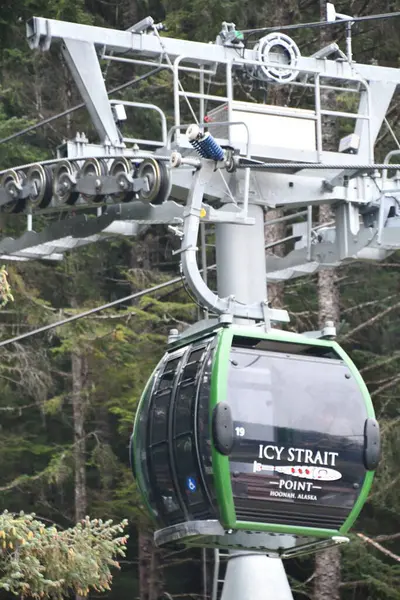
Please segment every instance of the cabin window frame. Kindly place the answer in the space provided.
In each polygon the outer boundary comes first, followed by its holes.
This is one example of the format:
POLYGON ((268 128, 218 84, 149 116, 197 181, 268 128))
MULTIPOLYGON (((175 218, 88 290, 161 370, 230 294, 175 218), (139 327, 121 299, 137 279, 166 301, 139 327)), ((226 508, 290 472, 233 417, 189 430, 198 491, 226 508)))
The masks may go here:
MULTIPOLYGON (((176 473, 176 485, 184 502, 188 520, 193 520, 199 518, 211 518, 214 513, 214 509, 207 484, 204 476, 198 444, 198 410, 200 389, 204 374, 209 358, 214 337, 200 340, 188 346, 186 352, 176 389, 174 399, 173 413, 171 417, 171 423, 170 434, 172 455, 176 473), (177 418, 179 409, 182 405, 178 402, 181 390, 193 386, 193 393, 190 397, 190 414, 185 416, 190 426, 185 429, 180 429, 177 425, 185 421, 179 422, 177 418), (191 445, 186 457, 183 456, 178 444, 185 441, 191 445), (194 356, 202 350, 200 357, 194 356), (192 372, 186 372, 196 365, 192 372), (185 457, 186 474, 183 460, 185 457)), ((208 408, 210 404, 210 388, 208 394, 208 408)), ((209 373, 211 378, 212 365, 209 373)))

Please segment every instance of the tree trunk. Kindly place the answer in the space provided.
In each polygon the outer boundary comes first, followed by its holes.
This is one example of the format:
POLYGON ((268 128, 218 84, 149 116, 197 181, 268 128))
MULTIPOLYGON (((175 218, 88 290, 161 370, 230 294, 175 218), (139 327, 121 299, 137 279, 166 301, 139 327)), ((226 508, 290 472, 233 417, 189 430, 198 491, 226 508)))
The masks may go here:
MULTIPOLYGON (((333 547, 316 554, 315 562, 313 600, 340 600, 341 564, 341 555, 339 547, 333 547)), ((318 298, 319 326, 322 328, 327 320, 332 320, 336 325, 339 321, 339 298, 336 283, 336 272, 332 269, 320 271, 318 275, 318 298)), ((319 216, 319 222, 326 222, 332 215, 330 207, 325 205, 320 207, 319 216)))
MULTIPOLYGON (((315 572, 313 596, 314 600, 340 600, 341 564, 341 555, 338 547, 334 547, 317 553, 315 561, 315 572)), ((319 270, 318 277, 318 307, 319 327, 323 327, 327 320, 331 320, 337 325, 339 321, 339 298, 336 283, 336 273, 334 269, 319 270)), ((322 121, 322 141, 324 150, 335 150, 337 145, 336 119, 325 115, 322 121)), ((335 94, 326 90, 321 90, 321 107, 334 110, 336 102, 335 94)), ((332 220, 333 214, 330 205, 324 205, 319 208, 319 225, 332 220)), ((320 41, 322 47, 330 42, 328 28, 321 28, 320 41)), ((326 0, 320 0, 320 14, 321 20, 326 20, 326 0)))
POLYGON ((201 549, 202 571, 202 588, 203 600, 207 600, 208 598, 208 574, 207 555, 207 551, 206 547, 201 549))
MULTIPOLYGON (((283 216, 283 209, 277 208, 279 209, 268 210, 266 215, 264 231, 265 231, 265 241, 267 248, 266 253, 279 256, 283 256, 283 245, 273 246, 269 249, 267 245, 274 244, 285 236, 285 223, 277 223, 270 225, 268 222, 283 216)), ((268 301, 273 308, 282 308, 284 305, 284 284, 279 282, 280 283, 268 283, 267 287, 268 301)))
MULTIPOLYGON (((327 320, 332 320, 337 324, 339 320, 339 300, 336 285, 336 272, 332 269, 328 269, 319 271, 318 279, 319 326, 322 328, 327 320)), ((324 115, 322 118, 322 144, 324 150, 334 151, 337 147, 337 142, 336 119, 331 116, 324 115)), ((323 89, 321 92, 321 107, 334 110, 336 106, 336 97, 334 91, 323 89)), ((334 216, 330 205, 324 205, 319 207, 319 224, 321 225, 332 220, 334 216)), ((321 28, 320 37, 321 48, 331 41, 329 28, 321 28)), ((320 0, 320 16, 321 20, 326 20, 326 0, 320 0)))
POLYGON ((154 544, 153 539, 152 532, 144 529, 139 529, 139 578, 140 600, 158 600, 164 591, 164 576, 162 567, 162 563, 160 559, 160 553, 154 544))
MULTIPOLYGON (((73 420, 74 442, 73 453, 74 459, 75 481, 74 495, 75 505, 75 521, 78 522, 86 517, 87 511, 86 472, 86 450, 85 427, 85 404, 83 394, 84 360, 80 350, 76 349, 71 354, 72 388, 72 402, 73 420)), ((75 600, 85 600, 82 596, 75 594, 75 600)))
POLYGON ((313 596, 314 600, 340 600, 340 590, 339 586, 341 577, 341 555, 338 547, 332 547, 332 548, 322 551, 316 554, 315 567, 315 574, 313 596))
POLYGON ((72 370, 72 401, 73 419, 74 441, 75 494, 75 520, 78 521, 82 519, 86 516, 87 508, 86 480, 86 454, 85 423, 85 408, 83 394, 83 377, 84 361, 81 353, 79 349, 73 351, 71 356, 72 370))
MULTIPOLYGON (((140 600, 158 600, 163 592, 165 586, 163 570, 162 550, 156 548, 153 541, 153 532, 143 525, 139 526, 138 545, 139 573, 139 586, 140 600)), ((132 276, 131 287, 132 294, 147 285, 146 275, 151 269, 150 253, 154 242, 153 236, 150 234, 144 239, 135 241, 130 250, 130 272, 132 276)))

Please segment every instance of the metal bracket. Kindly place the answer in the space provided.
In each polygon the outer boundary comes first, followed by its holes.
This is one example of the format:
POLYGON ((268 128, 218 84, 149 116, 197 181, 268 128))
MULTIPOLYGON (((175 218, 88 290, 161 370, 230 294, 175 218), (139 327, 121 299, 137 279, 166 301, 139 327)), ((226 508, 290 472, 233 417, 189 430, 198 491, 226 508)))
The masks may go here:
POLYGON ((217 223, 234 223, 246 225, 254 225, 255 221, 254 218, 248 217, 244 210, 240 210, 239 206, 237 212, 229 211, 224 211, 220 209, 215 209, 209 205, 203 204, 202 207, 206 213, 205 216, 202 216, 202 221, 217 223))
POLYGON ((11 260, 26 259, 62 259, 62 253, 77 247, 115 236, 136 236, 141 225, 163 224, 174 223, 182 220, 183 212, 183 207, 173 202, 167 202, 158 206, 136 201, 129 203, 108 206, 103 213, 95 218, 90 218, 86 215, 80 215, 63 219, 53 223, 39 232, 30 231, 26 232, 19 238, 15 239, 9 237, 0 240, 0 256, 11 260))
MULTIPOLYGON (((203 280, 196 259, 197 243, 203 195, 206 187, 213 174, 213 165, 205 161, 203 168, 194 174, 191 188, 189 194, 187 207, 184 217, 184 233, 183 244, 185 244, 185 250, 182 254, 182 269, 188 285, 202 305, 217 314, 231 314, 235 317, 250 319, 257 321, 265 321, 264 305, 259 302, 249 305, 239 303, 230 297, 226 298, 221 298, 211 290, 203 280)), ((289 317, 287 311, 271 311, 270 318, 277 321, 289 322, 289 317)))
POLYGON ((31 195, 33 195, 37 192, 36 187, 33 183, 23 182, 20 186, 15 184, 13 186, 14 195, 7 191, 2 187, 0 187, 0 206, 8 205, 7 204, 16 200, 22 200, 27 198, 31 195))
MULTIPOLYGON (((168 225, 168 229, 174 233, 179 239, 182 239, 184 235, 183 231, 177 226, 168 225)), ((172 255, 179 253, 177 252, 179 251, 173 251, 172 255)), ((179 252, 181 252, 184 250, 182 248, 179 252)))
POLYGON ((13 197, 9 194, 6 191, 3 187, 0 187, 0 206, 3 206, 9 203, 18 198, 18 196, 16 196, 16 198, 13 197))
POLYGON ((333 321, 327 321, 322 329, 323 330, 316 331, 302 332, 302 336, 303 335, 309 338, 318 339, 326 339, 330 340, 335 339, 337 334, 335 325, 334 325, 333 321))
POLYGON ((116 126, 113 115, 95 47, 93 43, 65 38, 63 41, 62 51, 68 64, 77 86, 84 100, 94 124, 102 142, 108 140, 113 145, 121 145, 120 135, 116 126))
POLYGON ((262 308, 264 316, 264 326, 265 332, 269 332, 271 330, 270 311, 267 302, 263 302, 265 303, 262 303, 262 308))
POLYGON ((137 192, 143 189, 149 192, 149 184, 147 178, 132 178, 127 174, 122 173, 117 176, 87 176, 76 179, 75 188, 79 193, 90 195, 100 194, 105 195, 109 195, 124 192, 132 191, 137 192))

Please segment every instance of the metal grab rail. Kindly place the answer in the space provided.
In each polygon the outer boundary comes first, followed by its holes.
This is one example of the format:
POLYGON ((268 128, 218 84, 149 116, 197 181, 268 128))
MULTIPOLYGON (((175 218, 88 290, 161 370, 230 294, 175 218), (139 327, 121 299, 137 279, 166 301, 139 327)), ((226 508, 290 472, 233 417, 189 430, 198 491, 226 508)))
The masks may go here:
POLYGON ((129 106, 134 108, 138 108, 151 110, 155 111, 160 115, 161 119, 161 127, 162 139, 161 141, 153 140, 149 140, 137 138, 133 138, 123 137, 123 141, 129 143, 140 143, 160 147, 165 147, 167 142, 167 122, 166 117, 163 111, 157 106, 153 104, 147 103, 143 103, 130 101, 118 100, 110 100, 110 105, 120 105, 129 106))
MULTIPOLYGON (((400 155, 400 149, 396 149, 387 153, 387 154, 384 159, 384 163, 388 165, 390 164, 390 161, 392 157, 400 155)), ((385 192, 385 188, 387 181, 387 176, 388 174, 386 168, 382 173, 382 187, 385 192)), ((395 166, 392 168, 396 168, 395 166)))
MULTIPOLYGON (((238 58, 227 58, 223 61, 219 60, 218 64, 226 64, 226 95, 219 96, 212 94, 204 93, 204 73, 200 67, 198 71, 200 78, 200 92, 184 91, 179 76, 179 71, 185 68, 179 64, 188 57, 181 55, 174 60, 173 67, 174 95, 174 108, 175 124, 177 132, 176 140, 179 145, 180 131, 180 101, 183 97, 189 105, 189 98, 200 101, 200 121, 204 120, 204 101, 218 102, 222 104, 227 103, 228 121, 233 122, 232 116, 233 104, 235 103, 233 89, 233 67, 240 65, 251 65, 256 67, 275 66, 273 62, 238 58)), ((348 118, 358 121, 366 121, 367 125, 368 151, 368 158, 372 163, 374 160, 374 153, 371 126, 371 97, 369 84, 363 77, 355 73, 351 76, 336 74, 335 79, 355 82, 363 88, 359 90, 361 103, 362 92, 366 96, 365 113, 329 110, 322 108, 321 103, 321 90, 325 86, 321 86, 321 79, 328 77, 315 69, 310 69, 307 73, 309 77, 314 78, 314 101, 315 107, 311 114, 306 115, 296 114, 296 118, 314 119, 316 123, 316 147, 318 159, 321 160, 323 150, 322 143, 322 116, 330 116, 336 118, 348 118)), ((254 103, 255 107, 259 106, 264 114, 279 114, 279 108, 269 112, 265 105, 254 103)), ((299 66, 285 65, 285 69, 297 71, 299 66)), ((302 86, 302 82, 292 82, 302 86)), ((283 116, 289 116, 286 112, 283 116)))

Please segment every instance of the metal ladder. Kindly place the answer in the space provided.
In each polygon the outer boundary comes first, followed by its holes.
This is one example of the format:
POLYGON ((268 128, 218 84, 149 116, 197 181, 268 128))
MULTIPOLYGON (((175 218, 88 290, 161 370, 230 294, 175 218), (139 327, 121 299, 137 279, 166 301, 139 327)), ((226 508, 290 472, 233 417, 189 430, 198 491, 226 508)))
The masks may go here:
POLYGON ((225 580, 226 573, 226 569, 229 557, 229 552, 216 549, 214 551, 214 566, 213 583, 211 600, 220 600, 221 598, 223 587, 225 580))

